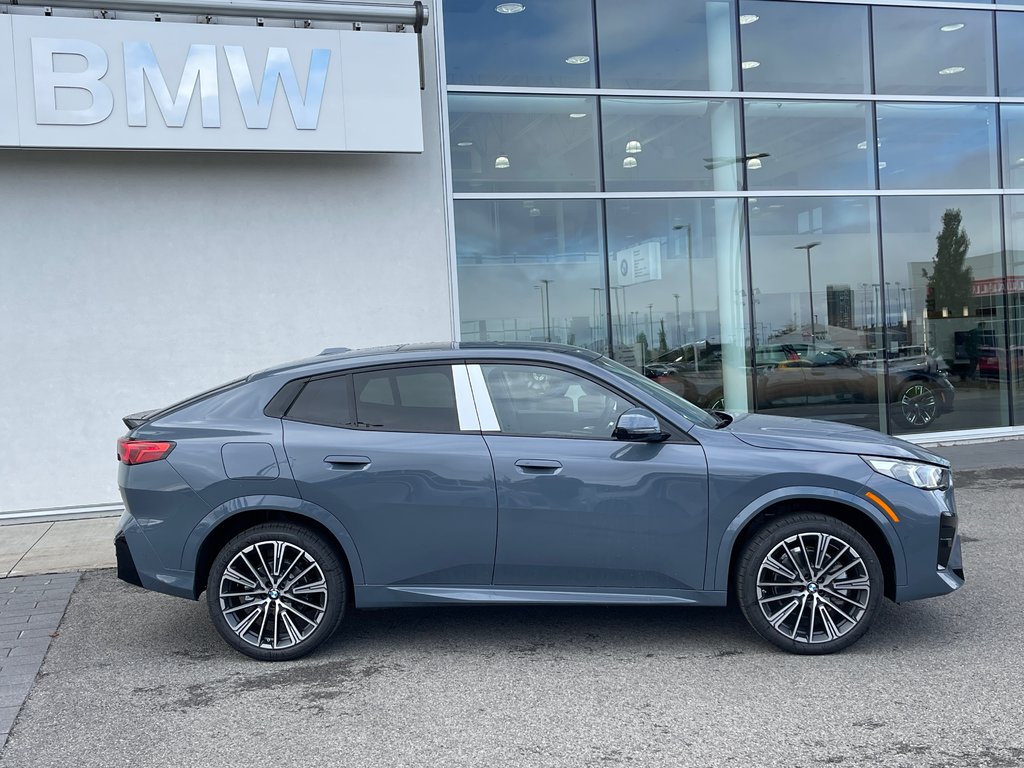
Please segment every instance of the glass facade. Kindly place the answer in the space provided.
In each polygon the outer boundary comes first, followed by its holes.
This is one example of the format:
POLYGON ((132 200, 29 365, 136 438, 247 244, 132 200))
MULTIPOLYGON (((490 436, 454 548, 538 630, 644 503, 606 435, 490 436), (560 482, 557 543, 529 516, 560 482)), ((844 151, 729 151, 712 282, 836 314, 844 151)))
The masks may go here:
POLYGON ((547 340, 580 345, 608 354, 699 405, 842 421, 896 434, 1024 426, 1024 48, 1024 9, 984 0, 947 5, 910 0, 904 4, 778 0, 527 0, 442 0, 460 328, 464 340, 547 340))

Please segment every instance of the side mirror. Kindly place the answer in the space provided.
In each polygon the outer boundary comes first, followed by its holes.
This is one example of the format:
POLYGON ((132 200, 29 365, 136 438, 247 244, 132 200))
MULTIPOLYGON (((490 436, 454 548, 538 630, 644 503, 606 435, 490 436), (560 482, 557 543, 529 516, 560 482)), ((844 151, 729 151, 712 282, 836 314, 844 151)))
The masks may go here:
POLYGON ((661 430, 660 424, 656 416, 649 411, 641 408, 633 408, 624 412, 618 417, 612 435, 616 440, 642 442, 660 442, 667 439, 669 435, 661 430))

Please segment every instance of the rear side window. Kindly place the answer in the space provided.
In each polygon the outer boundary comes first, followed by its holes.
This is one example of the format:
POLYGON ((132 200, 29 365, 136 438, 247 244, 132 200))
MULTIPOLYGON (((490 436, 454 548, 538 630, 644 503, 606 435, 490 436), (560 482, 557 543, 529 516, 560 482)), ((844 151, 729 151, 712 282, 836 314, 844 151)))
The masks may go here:
POLYGON ((351 377, 346 375, 312 380, 307 382, 285 415, 288 419, 330 426, 353 426, 355 422, 351 407, 351 377))
POLYGON ((460 430, 451 366, 445 365, 400 368, 353 374, 357 420, 360 427, 385 431, 456 432, 460 430))

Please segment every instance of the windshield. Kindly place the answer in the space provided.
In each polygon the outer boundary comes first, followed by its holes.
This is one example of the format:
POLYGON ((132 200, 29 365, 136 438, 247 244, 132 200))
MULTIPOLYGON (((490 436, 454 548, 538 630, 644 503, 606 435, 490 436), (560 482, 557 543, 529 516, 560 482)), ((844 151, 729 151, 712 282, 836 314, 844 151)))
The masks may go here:
POLYGON ((653 397, 676 413, 696 424, 708 428, 715 428, 719 422, 714 416, 685 399, 622 364, 605 357, 592 361, 606 370, 619 376, 653 397))

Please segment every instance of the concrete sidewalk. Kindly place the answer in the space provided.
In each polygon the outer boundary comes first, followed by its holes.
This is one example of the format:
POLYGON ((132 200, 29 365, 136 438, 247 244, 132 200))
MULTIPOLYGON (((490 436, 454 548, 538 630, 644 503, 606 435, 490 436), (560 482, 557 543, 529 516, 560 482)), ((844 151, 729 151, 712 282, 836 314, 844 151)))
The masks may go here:
POLYGON ((0 578, 38 574, 73 572, 89 569, 115 567, 113 537, 118 517, 48 522, 0 525, 0 578))
MULTIPOLYGON (((0 577, 81 571, 115 566, 113 535, 118 517, 103 517, 62 521, 0 525, 0 577)), ((955 472, 968 481, 976 474, 994 470, 1020 471, 1024 475, 1024 438, 999 441, 929 447, 935 452, 949 459, 955 472)))

